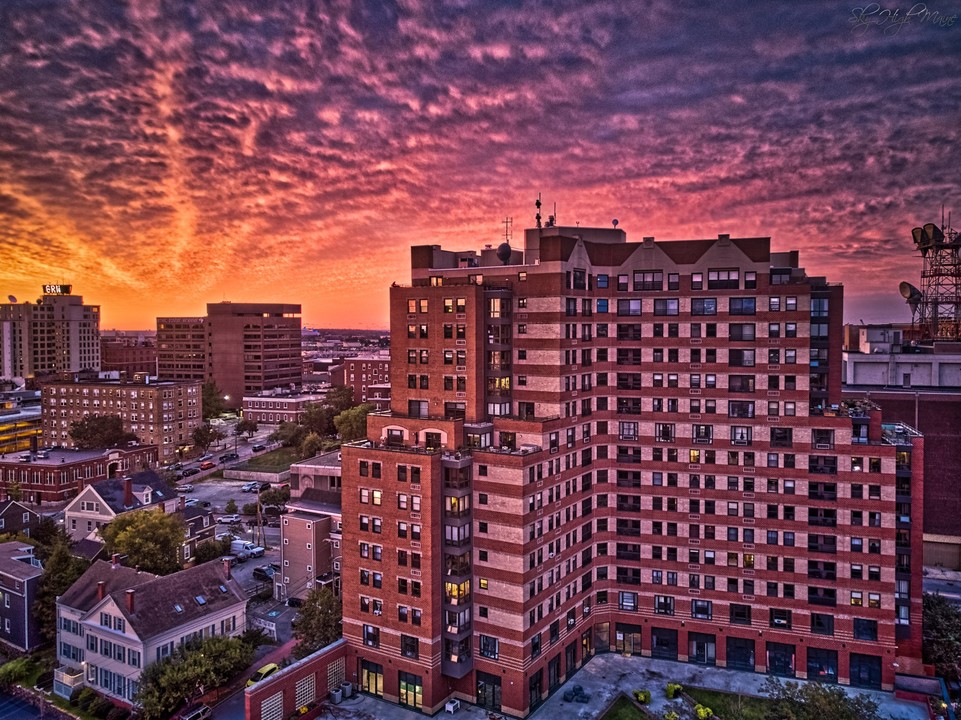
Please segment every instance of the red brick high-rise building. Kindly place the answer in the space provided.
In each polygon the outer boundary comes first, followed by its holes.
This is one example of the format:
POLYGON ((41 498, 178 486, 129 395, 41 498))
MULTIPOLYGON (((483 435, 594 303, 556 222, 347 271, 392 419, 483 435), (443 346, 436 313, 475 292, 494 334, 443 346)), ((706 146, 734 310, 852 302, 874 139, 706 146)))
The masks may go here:
POLYGON ((343 544, 344 634, 352 648, 349 672, 364 690, 433 713, 453 695, 516 716, 525 716, 595 653, 611 651, 877 688, 892 688, 895 666, 917 668, 920 646, 923 439, 907 427, 883 422, 870 403, 842 404, 840 394, 842 287, 804 274, 796 252, 772 252, 769 237, 631 243, 620 229, 544 227, 525 231, 525 248, 453 252, 429 245, 412 248, 412 286, 391 288, 391 411, 368 416, 368 441, 343 446, 343 544))

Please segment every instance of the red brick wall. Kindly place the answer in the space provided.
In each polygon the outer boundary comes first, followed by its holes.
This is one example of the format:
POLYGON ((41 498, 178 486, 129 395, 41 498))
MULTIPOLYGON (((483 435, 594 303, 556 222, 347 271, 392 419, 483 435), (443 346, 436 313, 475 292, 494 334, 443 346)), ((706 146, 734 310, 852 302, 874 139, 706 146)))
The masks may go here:
POLYGON ((298 682, 312 675, 314 676, 316 703, 307 706, 315 709, 303 716, 304 720, 311 720, 319 715, 318 702, 328 699, 330 690, 328 682, 329 677, 335 676, 344 679, 340 672, 346 665, 345 659, 348 654, 348 647, 346 641, 340 640, 282 670, 273 676, 250 687, 245 690, 245 719, 250 720, 262 720, 264 716, 264 702, 268 703, 279 694, 282 695, 282 713, 279 717, 286 719, 297 710, 296 697, 296 687, 298 682))

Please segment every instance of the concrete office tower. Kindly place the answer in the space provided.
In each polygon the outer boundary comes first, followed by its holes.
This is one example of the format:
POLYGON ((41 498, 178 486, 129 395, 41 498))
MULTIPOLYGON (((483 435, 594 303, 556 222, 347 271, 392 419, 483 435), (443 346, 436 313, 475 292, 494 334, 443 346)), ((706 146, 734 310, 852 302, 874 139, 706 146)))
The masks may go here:
POLYGON ((392 411, 368 417, 368 440, 342 447, 344 633, 353 651, 349 672, 364 690, 433 713, 454 695, 511 715, 525 716, 595 653, 611 651, 870 687, 891 688, 896 667, 919 669, 923 438, 904 426, 884 424, 871 403, 840 403, 842 287, 805 275, 796 253, 771 252, 769 237, 630 243, 622 230, 550 226, 526 231, 523 252, 503 245, 478 252, 412 247, 412 287, 391 287, 392 411))
POLYGON ((226 407, 239 408, 244 394, 251 395, 274 388, 299 388, 302 382, 301 337, 301 306, 296 304, 223 302, 207 304, 207 317, 157 318, 158 375, 165 379, 214 380, 224 395, 226 407))
POLYGON ((17 302, 11 295, 9 303, 0 304, 0 377, 9 379, 18 378, 31 378, 42 375, 88 369, 100 370, 100 307, 96 305, 84 305, 82 296, 71 294, 71 285, 44 285, 42 296, 35 302, 17 302))

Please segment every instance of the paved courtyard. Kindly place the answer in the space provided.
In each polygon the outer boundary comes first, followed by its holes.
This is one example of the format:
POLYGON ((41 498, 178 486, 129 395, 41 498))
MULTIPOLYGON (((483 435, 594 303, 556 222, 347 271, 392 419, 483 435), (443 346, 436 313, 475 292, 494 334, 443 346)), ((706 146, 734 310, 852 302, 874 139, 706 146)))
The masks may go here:
MULTIPOLYGON (((649 689, 652 693, 651 709, 660 710, 666 707, 665 687, 668 682, 757 696, 768 676, 764 675, 640 657, 625 657, 611 653, 596 656, 529 717, 533 720, 551 720, 558 718, 585 720, 596 720, 620 691, 629 695, 633 689, 649 689), (563 702, 564 690, 576 684, 592 697, 588 703, 563 702)), ((337 706, 328 706, 328 712, 319 717, 339 720, 415 720, 425 715, 367 696, 355 696, 337 706)), ((845 688, 852 695, 864 693, 879 703, 881 714, 895 720, 928 720, 925 705, 895 699, 892 693, 845 688)), ((460 710, 452 717, 441 711, 436 717, 454 720, 488 720, 489 711, 463 702, 460 710)))

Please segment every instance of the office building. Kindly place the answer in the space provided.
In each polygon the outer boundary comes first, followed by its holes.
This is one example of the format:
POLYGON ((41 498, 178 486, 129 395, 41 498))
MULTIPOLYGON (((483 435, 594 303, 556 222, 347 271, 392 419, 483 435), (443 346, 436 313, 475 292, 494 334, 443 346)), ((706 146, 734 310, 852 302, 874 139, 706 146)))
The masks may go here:
POLYGON ((884 422, 872 402, 841 402, 842 287, 805 274, 796 252, 773 252, 769 237, 630 243, 622 230, 547 226, 526 231, 523 251, 505 245, 476 252, 412 247, 412 285, 391 287, 391 411, 368 416, 368 440, 342 447, 344 635, 354 655, 349 660, 361 689, 433 714, 453 695, 514 716, 525 716, 595 653, 611 651, 890 690, 896 669, 920 671, 922 479, 924 438, 907 426, 884 422))
POLYGON ((18 378, 27 379, 50 374, 100 368, 100 340, 99 335, 100 307, 96 305, 85 305, 81 296, 71 294, 72 285, 44 285, 42 296, 35 302, 12 302, 0 304, 0 378, 18 378))
POLYGON ((244 418, 262 424, 278 425, 282 422, 299 423, 308 406, 322 404, 326 397, 326 393, 305 393, 284 391, 279 389, 260 394, 244 396, 242 402, 242 413, 244 418))
POLYGON ((243 396, 255 394, 275 388, 297 389, 302 385, 301 332, 301 306, 295 304, 222 302, 207 304, 207 317, 157 318, 158 376, 165 379, 213 380, 224 396, 225 406, 240 409, 243 396))
POLYGON ((72 378, 44 384, 41 397, 43 441, 46 446, 74 447, 75 443, 70 435, 71 424, 89 415, 115 415, 121 418, 124 430, 137 436, 141 443, 157 446, 161 463, 169 463, 178 460, 178 451, 193 443, 192 434, 202 421, 202 400, 201 383, 194 381, 160 381, 147 375, 136 375, 128 379, 118 379, 103 377, 94 379, 72 378))
POLYGON ((100 367, 101 371, 122 373, 130 378, 139 373, 157 376, 157 347, 153 340, 135 336, 114 335, 110 337, 101 337, 101 362, 100 367))

